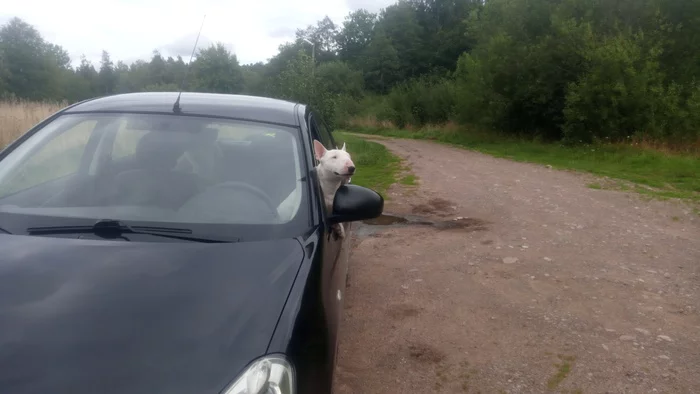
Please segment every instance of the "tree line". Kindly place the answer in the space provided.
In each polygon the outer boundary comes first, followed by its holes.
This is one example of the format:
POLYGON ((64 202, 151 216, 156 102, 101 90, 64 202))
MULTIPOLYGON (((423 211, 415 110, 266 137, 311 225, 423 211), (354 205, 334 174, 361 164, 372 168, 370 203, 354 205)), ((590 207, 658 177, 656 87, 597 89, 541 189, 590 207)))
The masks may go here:
MULTIPOLYGON (((198 50, 183 90, 260 95, 300 101, 318 106, 332 126, 345 126, 353 118, 362 117, 391 122, 398 127, 438 124, 453 121, 489 130, 574 143, 645 138, 683 143, 700 141, 700 80, 700 0, 401 0, 375 14, 362 9, 350 13, 339 26, 327 17, 308 27, 297 29, 295 39, 280 46, 278 53, 266 62, 242 65, 220 42, 198 50)), ((82 58, 79 66, 74 68, 65 49, 44 40, 34 27, 15 17, 0 28, 0 97, 34 100, 66 100, 71 102, 91 97, 125 92, 177 90, 188 65, 180 58, 164 57, 155 50, 150 59, 127 64, 112 61, 105 50, 98 66, 82 58)))

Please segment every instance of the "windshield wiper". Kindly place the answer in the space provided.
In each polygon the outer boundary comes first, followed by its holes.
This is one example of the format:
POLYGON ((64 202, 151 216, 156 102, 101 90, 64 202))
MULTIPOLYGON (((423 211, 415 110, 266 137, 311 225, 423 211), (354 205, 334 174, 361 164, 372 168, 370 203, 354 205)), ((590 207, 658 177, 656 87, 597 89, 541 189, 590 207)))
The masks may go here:
POLYGON ((120 221, 111 219, 103 219, 97 221, 94 225, 88 226, 59 226, 37 227, 31 227, 27 229, 28 235, 44 235, 67 234, 85 233, 108 237, 119 237, 130 240, 122 235, 125 234, 142 234, 197 242, 210 243, 224 243, 237 242, 239 239, 230 239, 226 240, 191 236, 192 232, 190 229, 163 227, 137 226, 130 226, 120 221))

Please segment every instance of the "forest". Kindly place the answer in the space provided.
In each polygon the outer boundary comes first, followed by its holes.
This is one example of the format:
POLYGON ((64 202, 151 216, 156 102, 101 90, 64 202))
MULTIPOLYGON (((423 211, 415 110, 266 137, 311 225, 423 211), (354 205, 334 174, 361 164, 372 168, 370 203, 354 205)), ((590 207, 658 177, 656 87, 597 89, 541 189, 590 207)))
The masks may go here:
MULTIPOLYGON (((416 128, 449 124, 532 139, 578 144, 648 140, 681 145, 698 145, 700 138, 700 0, 401 0, 375 14, 362 9, 349 13, 342 22, 335 23, 328 17, 296 31, 296 39, 280 46, 277 54, 264 63, 243 64, 221 43, 198 49, 183 90, 190 91, 247 94, 295 100, 316 106, 332 127, 367 127, 416 128)), ((83 58, 76 68, 61 44, 45 41, 35 27, 16 17, 0 27, 0 99, 73 103, 91 97, 130 92, 179 90, 189 59, 165 57, 155 50, 150 58, 128 64, 111 58, 106 47, 98 65, 83 58)))

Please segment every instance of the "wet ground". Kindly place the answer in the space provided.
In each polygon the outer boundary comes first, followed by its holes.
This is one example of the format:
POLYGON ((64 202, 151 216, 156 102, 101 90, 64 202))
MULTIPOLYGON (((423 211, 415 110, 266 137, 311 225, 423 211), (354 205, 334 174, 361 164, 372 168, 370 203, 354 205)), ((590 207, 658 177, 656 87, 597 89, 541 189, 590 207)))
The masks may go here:
POLYGON ((361 237, 371 236, 389 228, 395 228, 411 226, 425 226, 440 230, 483 231, 487 229, 487 222, 478 219, 463 217, 457 217, 450 220, 431 220, 424 217, 413 215, 405 215, 386 213, 377 218, 363 221, 354 228, 356 236, 361 237))

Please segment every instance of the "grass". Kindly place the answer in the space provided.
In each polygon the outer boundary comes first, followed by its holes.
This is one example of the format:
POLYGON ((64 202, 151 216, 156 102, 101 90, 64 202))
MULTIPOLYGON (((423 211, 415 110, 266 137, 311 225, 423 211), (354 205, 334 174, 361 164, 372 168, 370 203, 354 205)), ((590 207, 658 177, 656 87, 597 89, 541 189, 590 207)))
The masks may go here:
MULTIPOLYGON (((346 149, 350 153, 357 168, 357 174, 352 176, 352 183, 373 189, 381 194, 386 199, 386 192, 391 185, 397 182, 397 179, 403 168, 402 163, 400 158, 390 152, 387 148, 380 144, 375 142, 365 140, 356 136, 341 132, 333 132, 337 145, 341 146, 344 142, 347 144, 346 149)), ((409 184, 415 182, 415 178, 408 178, 410 174, 401 178, 401 184, 409 184)))
POLYGON ((417 177, 413 174, 407 174, 402 177, 399 181, 400 184, 408 186, 412 186, 416 185, 417 177))
POLYGON ((556 388, 570 373, 572 368, 572 364, 575 360, 575 356, 567 356, 559 355, 560 363, 553 364, 557 369, 556 373, 548 380, 547 385, 548 389, 552 390, 556 388))
POLYGON ((57 111, 66 105, 66 103, 40 102, 35 102, 19 100, 11 101, 0 101, 0 149, 4 147, 19 137, 27 131, 33 126, 57 111))
MULTIPOLYGON (((417 130, 408 130, 388 129, 381 127, 365 127, 352 129, 359 133, 402 138, 431 140, 517 161, 537 163, 550 165, 554 168, 582 171, 597 175, 631 182, 637 186, 631 189, 653 198, 665 199, 676 198, 700 202, 700 155, 670 153, 631 145, 617 144, 578 146, 572 147, 554 143, 547 143, 501 135, 470 130, 454 126, 439 128, 434 127, 417 130)), ((596 189, 604 187, 600 184, 596 183, 588 186, 596 189)))

